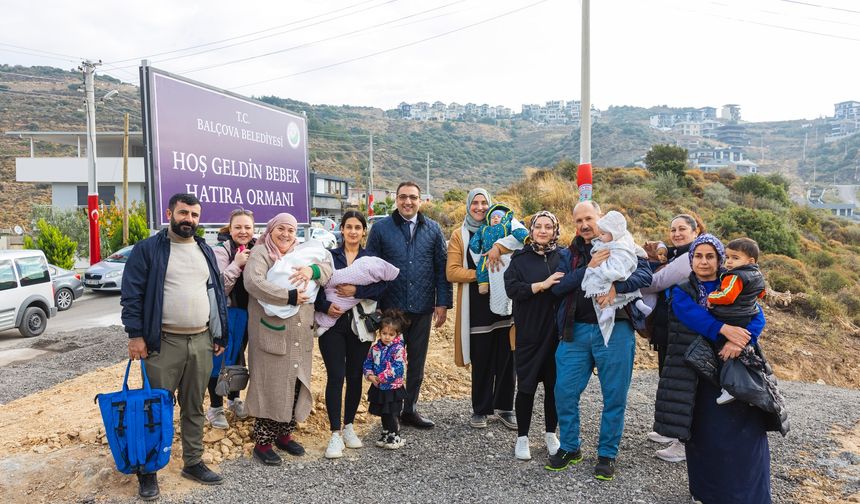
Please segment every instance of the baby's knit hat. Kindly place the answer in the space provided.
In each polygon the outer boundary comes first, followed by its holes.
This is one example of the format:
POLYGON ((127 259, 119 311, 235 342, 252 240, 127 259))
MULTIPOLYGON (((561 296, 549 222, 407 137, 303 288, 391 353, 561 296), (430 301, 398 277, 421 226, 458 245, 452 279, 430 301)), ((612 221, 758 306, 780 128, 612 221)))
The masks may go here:
POLYGON ((498 209, 500 210, 495 210, 491 213, 490 218, 497 217, 501 219, 504 219, 505 215, 505 211, 498 209))
POLYGON ((598 220, 597 224, 601 231, 610 233, 613 237, 613 240, 616 240, 623 236, 627 231, 627 225, 625 217, 620 213, 616 211, 608 211, 602 218, 598 220))

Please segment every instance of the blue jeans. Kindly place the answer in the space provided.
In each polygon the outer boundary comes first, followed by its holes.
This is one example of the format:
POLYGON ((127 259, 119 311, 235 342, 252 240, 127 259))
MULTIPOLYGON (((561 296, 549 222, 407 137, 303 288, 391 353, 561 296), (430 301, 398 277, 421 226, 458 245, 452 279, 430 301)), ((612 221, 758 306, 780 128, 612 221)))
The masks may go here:
POLYGON ((627 320, 616 321, 608 346, 604 345, 603 337, 597 324, 575 323, 572 341, 561 341, 556 352, 557 379, 555 387, 556 404, 559 421, 561 448, 573 453, 581 447, 579 400, 592 374, 592 370, 596 365, 603 399, 603 408, 601 418, 598 456, 616 458, 623 430, 627 396, 631 381, 635 347, 633 328, 627 320))

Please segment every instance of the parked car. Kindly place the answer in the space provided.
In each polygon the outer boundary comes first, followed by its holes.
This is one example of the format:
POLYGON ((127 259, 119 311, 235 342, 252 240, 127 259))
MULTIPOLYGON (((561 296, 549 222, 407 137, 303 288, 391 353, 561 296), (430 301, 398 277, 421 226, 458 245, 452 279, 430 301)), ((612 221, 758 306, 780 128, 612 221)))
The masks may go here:
POLYGON ((49 264, 48 268, 50 272, 54 291, 54 297, 58 311, 64 311, 70 308, 74 300, 80 298, 84 293, 84 289, 80 274, 73 271, 68 270, 49 264))
POLYGON ((121 249, 87 269, 84 276, 84 286, 95 291, 120 291, 122 282, 122 277, 125 265, 133 248, 133 245, 121 249))
MULTIPOLYGON (((317 227, 310 227, 310 238, 321 242, 325 248, 330 249, 337 247, 337 239, 334 234, 324 229, 317 227)), ((299 243, 303 243, 305 240, 305 228, 301 227, 297 230, 297 239, 299 243)))
POLYGON ((39 250, 10 250, 0 252, 0 330, 17 328, 23 337, 37 337, 46 330, 48 318, 55 316, 57 312, 49 267, 43 252, 39 250))
POLYGON ((337 226, 336 221, 329 217, 312 217, 310 224, 313 227, 318 227, 326 230, 332 232, 336 230, 337 226))

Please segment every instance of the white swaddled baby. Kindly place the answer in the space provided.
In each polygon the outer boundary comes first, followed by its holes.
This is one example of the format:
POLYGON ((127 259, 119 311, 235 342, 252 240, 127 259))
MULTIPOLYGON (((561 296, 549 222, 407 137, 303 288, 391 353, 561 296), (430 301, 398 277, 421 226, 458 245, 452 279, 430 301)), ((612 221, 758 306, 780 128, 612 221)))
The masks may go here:
MULTIPOLYGON (((352 296, 344 297, 337 294, 336 287, 341 284, 360 285, 369 285, 381 281, 393 281, 399 274, 399 269, 381 258, 370 256, 365 256, 356 259, 353 263, 345 268, 335 270, 325 287, 326 298, 333 304, 345 312, 358 304, 359 300, 352 296)), ((317 334, 321 335, 335 324, 337 320, 326 313, 316 311, 315 316, 315 321, 317 325, 317 334)))
POLYGON ((610 250, 610 255, 600 266, 587 268, 581 285, 586 297, 592 298, 598 318, 598 324, 607 346, 614 326, 615 311, 632 301, 636 301, 636 306, 646 317, 652 310, 642 302, 639 290, 616 295, 611 304, 604 308, 600 307, 596 298, 609 292, 614 282, 627 280, 636 269, 638 264, 638 257, 648 257, 643 249, 635 244, 632 235, 628 232, 626 220, 622 214, 616 211, 610 211, 597 222, 600 236, 592 241, 592 255, 602 250, 610 250))
MULTIPOLYGON (((290 290, 298 288, 289 279, 295 273, 295 269, 307 266, 311 264, 319 264, 330 260, 330 255, 321 243, 315 240, 310 240, 296 246, 294 250, 278 259, 269 270, 267 274, 267 280, 277 285, 290 290)), ((299 306, 287 305, 273 305, 258 299, 267 316, 275 316, 285 319, 294 315, 299 311, 299 306)), ((315 281, 309 281, 302 292, 309 298, 304 304, 313 304, 320 285, 315 281)))

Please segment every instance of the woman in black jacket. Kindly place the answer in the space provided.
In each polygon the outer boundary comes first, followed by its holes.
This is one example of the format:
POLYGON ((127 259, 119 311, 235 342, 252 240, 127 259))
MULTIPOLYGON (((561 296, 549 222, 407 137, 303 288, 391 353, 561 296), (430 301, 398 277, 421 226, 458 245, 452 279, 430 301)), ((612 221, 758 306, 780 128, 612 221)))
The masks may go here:
POLYGON ((536 389, 539 381, 544 383, 545 440, 549 455, 555 454, 559 447, 556 431, 558 421, 555 405, 554 392, 556 373, 554 356, 558 341, 555 317, 558 307, 558 300, 549 289, 557 283, 563 274, 555 271, 559 260, 557 245, 559 226, 557 218, 551 212, 541 211, 532 218, 527 246, 513 254, 510 265, 504 276, 507 295, 513 300, 513 317, 516 330, 516 342, 514 354, 518 388, 515 401, 515 407, 518 426, 518 436, 515 447, 516 459, 527 460, 531 458, 528 439, 536 389))
MULTIPOLYGON (((325 289, 321 288, 315 300, 315 309, 337 319, 337 323, 318 338, 319 350, 326 367, 326 377, 325 400, 332 434, 324 455, 326 459, 342 458, 344 448, 358 449, 363 446, 355 431, 353 423, 360 403, 362 391, 362 366, 371 344, 370 340, 362 340, 353 329, 353 310, 343 312, 326 298, 325 289)), ((330 251, 335 269, 347 268, 359 257, 375 255, 362 248, 361 243, 367 231, 367 223, 363 213, 349 209, 342 216, 340 227, 343 237, 343 245, 330 251)), ((378 282, 364 286, 341 284, 336 287, 339 295, 378 301, 388 282, 378 282)))

